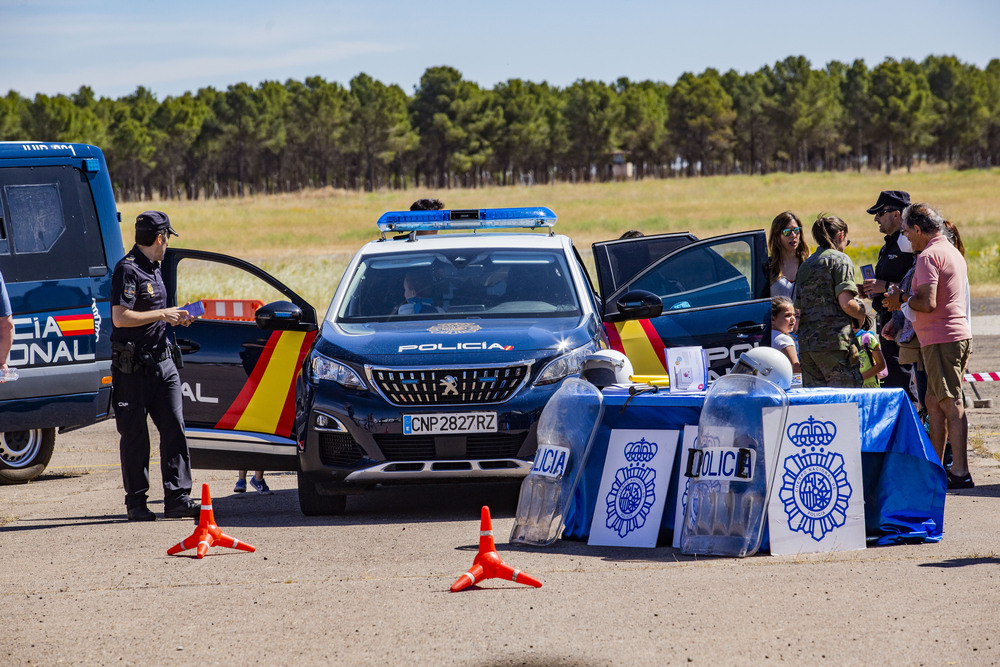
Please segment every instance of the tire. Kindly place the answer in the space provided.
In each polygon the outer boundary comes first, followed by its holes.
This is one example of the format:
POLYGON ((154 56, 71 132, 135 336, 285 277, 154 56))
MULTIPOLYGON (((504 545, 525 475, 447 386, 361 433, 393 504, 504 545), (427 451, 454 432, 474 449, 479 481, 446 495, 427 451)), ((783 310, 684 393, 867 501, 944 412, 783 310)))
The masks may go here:
POLYGON ((55 428, 45 428, 20 431, 0 432, 0 484, 19 484, 28 482, 40 476, 49 462, 53 453, 55 440, 55 428))
POLYGON ((319 493, 316 482, 311 476, 301 471, 297 473, 299 503, 301 512, 307 516, 320 516, 339 515, 344 513, 346 509, 346 495, 342 494, 326 495, 319 493))

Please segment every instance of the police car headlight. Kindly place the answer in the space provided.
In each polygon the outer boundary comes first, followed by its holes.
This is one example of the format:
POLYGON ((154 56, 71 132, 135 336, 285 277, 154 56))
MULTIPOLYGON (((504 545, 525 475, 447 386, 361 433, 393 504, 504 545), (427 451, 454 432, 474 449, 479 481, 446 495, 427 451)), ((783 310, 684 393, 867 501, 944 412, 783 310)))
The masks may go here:
POLYGON ((580 373, 582 365, 588 355, 594 352, 597 348, 595 344, 588 343, 550 362, 543 370, 534 384, 539 385, 545 385, 560 381, 567 376, 580 373))
POLYGON ((326 380, 336 382, 349 389, 366 390, 367 388, 360 376, 351 368, 343 364, 315 354, 311 361, 311 375, 313 381, 326 380))

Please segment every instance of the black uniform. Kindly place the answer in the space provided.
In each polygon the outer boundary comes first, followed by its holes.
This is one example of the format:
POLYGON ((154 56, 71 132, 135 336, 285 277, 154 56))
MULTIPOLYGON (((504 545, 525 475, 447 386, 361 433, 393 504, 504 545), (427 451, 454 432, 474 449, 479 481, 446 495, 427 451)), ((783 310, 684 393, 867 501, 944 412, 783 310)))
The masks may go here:
MULTIPOLYGON (((173 354, 175 348, 168 343, 166 321, 156 321, 147 325, 112 329, 113 362, 112 367, 114 412, 120 439, 120 452, 126 508, 145 507, 149 485, 150 440, 147 425, 147 415, 151 417, 160 434, 160 456, 165 508, 171 508, 189 500, 192 484, 189 452, 183 426, 181 385, 173 354)), ((159 262, 151 262, 135 245, 130 252, 114 267, 111 290, 111 305, 141 312, 166 308, 166 290, 161 277, 159 262)))
MULTIPOLYGON (((913 253, 904 253, 899 249, 898 240, 901 233, 898 229, 895 233, 884 237, 885 242, 879 253, 878 260, 874 270, 876 279, 898 284, 913 265, 915 260, 913 253)), ((881 337, 881 328, 890 320, 891 312, 883 308, 884 295, 879 295, 872 298, 872 304, 878 315, 878 328, 883 355, 885 357, 888 375, 881 383, 885 386, 904 388, 909 394, 910 377, 908 371, 901 368, 898 362, 899 348, 894 340, 881 337)))

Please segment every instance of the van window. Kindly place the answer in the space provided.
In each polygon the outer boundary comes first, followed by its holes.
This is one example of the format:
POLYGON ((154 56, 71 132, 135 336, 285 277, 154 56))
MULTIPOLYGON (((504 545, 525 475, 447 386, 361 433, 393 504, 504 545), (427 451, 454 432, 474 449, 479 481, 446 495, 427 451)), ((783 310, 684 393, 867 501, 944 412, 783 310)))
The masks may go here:
POLYGON ((108 273, 101 232, 89 180, 80 169, 68 165, 56 166, 0 168, 0 268, 11 281, 31 281, 102 276, 108 273))

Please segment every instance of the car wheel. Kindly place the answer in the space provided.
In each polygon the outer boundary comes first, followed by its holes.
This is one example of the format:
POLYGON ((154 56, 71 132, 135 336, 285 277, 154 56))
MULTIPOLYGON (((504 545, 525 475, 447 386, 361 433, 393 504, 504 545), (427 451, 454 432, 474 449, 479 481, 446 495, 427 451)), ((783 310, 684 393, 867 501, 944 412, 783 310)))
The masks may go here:
POLYGON ((297 473, 299 502, 302 513, 307 516, 339 515, 344 513, 346 508, 346 495, 342 494, 326 495, 319 492, 315 479, 301 471, 297 473))
POLYGON ((33 480, 42 474, 50 460, 54 449, 55 435, 55 428, 41 428, 28 430, 0 432, 0 484, 20 484, 33 480))

